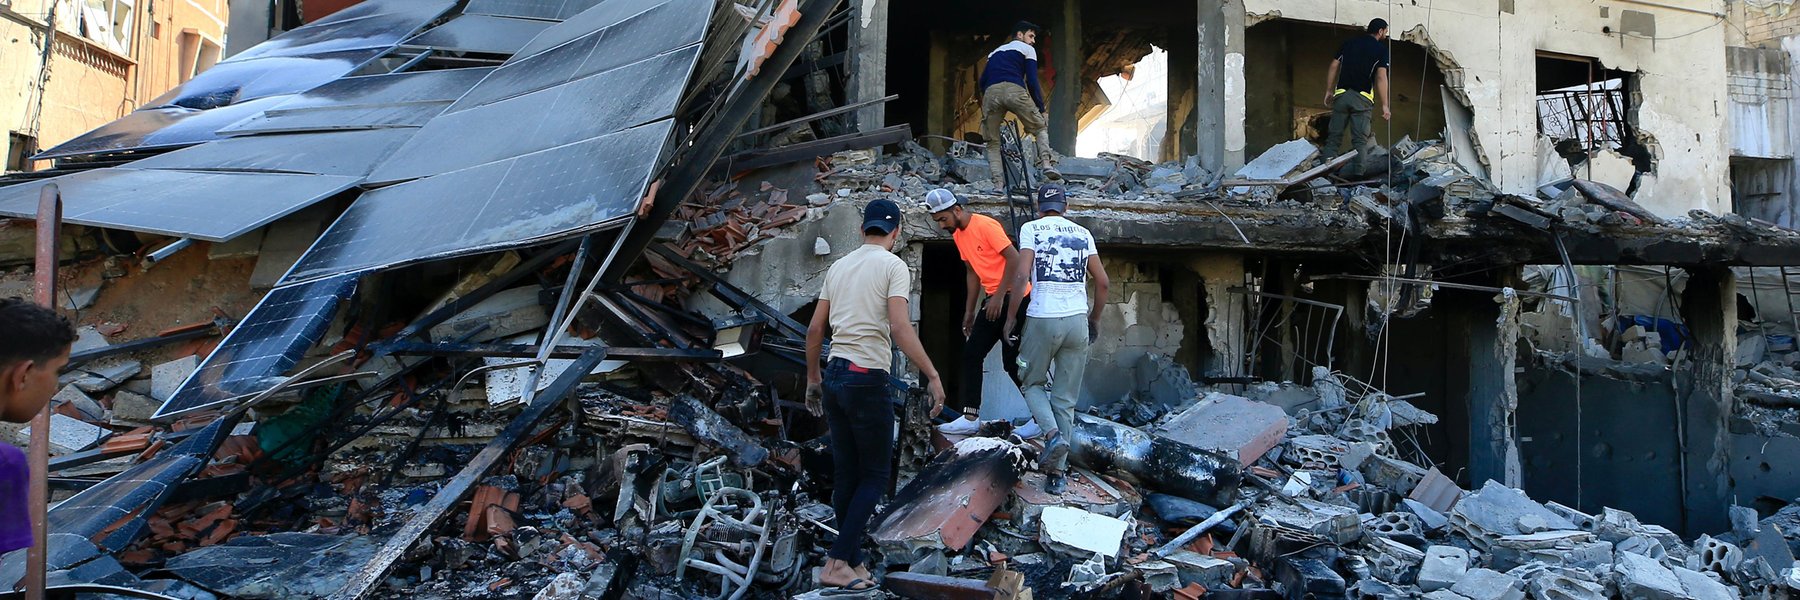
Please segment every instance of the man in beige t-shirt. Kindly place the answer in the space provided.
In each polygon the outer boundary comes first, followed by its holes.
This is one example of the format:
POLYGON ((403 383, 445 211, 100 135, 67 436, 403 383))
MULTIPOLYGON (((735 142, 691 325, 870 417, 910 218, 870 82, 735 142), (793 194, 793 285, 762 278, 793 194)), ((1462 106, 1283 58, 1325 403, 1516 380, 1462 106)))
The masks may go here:
POLYGON ((863 563, 861 551, 874 510, 888 486, 894 441, 895 414, 888 385, 894 344, 920 369, 933 403, 932 416, 942 409, 945 396, 938 374, 911 326, 908 304, 911 276, 906 264, 891 252, 898 238, 901 215, 898 205, 888 200, 874 200, 864 209, 864 245, 835 262, 828 270, 806 335, 807 407, 827 419, 834 461, 833 502, 839 534, 818 577, 821 584, 854 591, 877 587, 863 563), (829 326, 832 344, 828 363, 820 369, 821 346, 829 326))

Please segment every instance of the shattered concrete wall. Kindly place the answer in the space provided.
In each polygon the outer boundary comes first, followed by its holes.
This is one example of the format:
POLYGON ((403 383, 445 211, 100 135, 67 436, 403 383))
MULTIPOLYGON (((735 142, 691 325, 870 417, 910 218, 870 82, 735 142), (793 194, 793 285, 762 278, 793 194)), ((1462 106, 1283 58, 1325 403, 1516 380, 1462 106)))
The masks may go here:
POLYGON ((1176 355, 1184 343, 1184 315, 1165 295, 1164 270, 1180 266, 1162 264, 1127 254, 1110 255, 1102 253, 1102 261, 1111 282, 1107 303, 1102 312, 1098 338, 1090 348, 1089 363, 1084 380, 1084 402, 1108 403, 1119 399, 1132 391, 1135 379, 1132 375, 1139 359, 1148 354, 1176 355))
POLYGON ((1497 184, 1508 193, 1531 194, 1537 174, 1535 88, 1522 82, 1535 81, 1535 59, 1539 51, 1598 58, 1605 67, 1637 73, 1640 85, 1634 122, 1654 158, 1656 176, 1645 179, 1636 201, 1660 215, 1675 217, 1697 208, 1720 214, 1730 211, 1725 104, 1725 27, 1720 18, 1701 13, 1644 6, 1620 6, 1553 0, 1486 0, 1465 2, 1393 3, 1364 0, 1244 0, 1245 9, 1252 19, 1275 17, 1359 26, 1376 17, 1387 19, 1397 37, 1420 44, 1435 52, 1453 94, 1474 109, 1474 142, 1497 184), (1656 39, 1619 31, 1646 19, 1654 21, 1656 39))
POLYGON ((1776 48, 1729 47, 1727 51, 1728 91, 1730 114, 1732 156, 1772 159, 1784 159, 1793 157, 1792 134, 1790 128, 1793 97, 1789 52, 1776 48))

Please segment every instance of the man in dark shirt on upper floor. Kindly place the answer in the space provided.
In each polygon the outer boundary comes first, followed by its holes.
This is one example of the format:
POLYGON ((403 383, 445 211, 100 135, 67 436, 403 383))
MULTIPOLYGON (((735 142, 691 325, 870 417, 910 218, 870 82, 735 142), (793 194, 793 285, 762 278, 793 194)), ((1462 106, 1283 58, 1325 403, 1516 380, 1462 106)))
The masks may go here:
POLYGON ((1000 148, 1000 126, 1009 112, 1018 117, 1027 134, 1035 136, 1039 167, 1047 179, 1058 181, 1061 177, 1055 168, 1056 158, 1049 145, 1045 99, 1037 77, 1038 59, 1034 45, 1040 28, 1028 21, 1020 21, 1013 28, 1011 40, 990 53, 981 75, 983 124, 982 131, 994 189, 1004 191, 1004 174, 1000 148))
POLYGON ((1347 41, 1342 44, 1328 70, 1325 103, 1333 110, 1323 152, 1327 159, 1339 155, 1344 133, 1348 127, 1353 149, 1360 151, 1352 172, 1366 173, 1368 149, 1372 137, 1371 116, 1376 98, 1380 99, 1381 115, 1385 121, 1391 118, 1388 81, 1390 56, 1385 43, 1389 25, 1384 19, 1376 18, 1367 25, 1367 34, 1347 41))

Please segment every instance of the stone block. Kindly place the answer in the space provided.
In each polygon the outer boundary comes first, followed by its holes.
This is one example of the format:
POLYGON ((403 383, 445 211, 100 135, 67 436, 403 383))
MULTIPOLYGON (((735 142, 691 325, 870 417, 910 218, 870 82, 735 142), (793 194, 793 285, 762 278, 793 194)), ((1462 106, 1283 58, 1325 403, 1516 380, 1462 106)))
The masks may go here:
POLYGON ((1088 556, 1094 554, 1110 557, 1117 555, 1122 545, 1123 537, 1129 526, 1125 521, 1075 508, 1056 506, 1045 508, 1040 516, 1042 541, 1050 548, 1073 548, 1082 552, 1077 556, 1088 556))
POLYGON ((1738 600, 1735 589, 1727 586, 1706 574, 1680 567, 1672 567, 1673 572, 1685 591, 1686 597, 1696 600, 1738 600))
POLYGON ((1543 600, 1603 600, 1608 597, 1605 586, 1586 578, 1577 577, 1574 572, 1551 569, 1539 572, 1530 579, 1527 588, 1532 598, 1543 600))
POLYGON ((1424 600, 1468 600, 1467 597, 1457 594, 1447 589, 1441 589, 1421 595, 1424 600))
MULTIPOLYGON (((106 433, 98 426, 61 414, 51 414, 49 437, 50 445, 49 449, 52 456, 58 456, 78 452, 89 448, 106 433)), ((27 426, 20 430, 19 436, 20 440, 29 440, 31 427, 27 426)))
POLYGON ((1451 587, 1451 591, 1474 600, 1522 600, 1526 597, 1525 582, 1513 576, 1482 568, 1478 568, 1466 572, 1464 576, 1451 587))
POLYGON ((1156 430, 1156 434, 1204 449, 1219 451, 1236 459, 1246 468, 1284 439, 1289 422, 1285 413, 1278 407, 1227 394, 1210 393, 1196 405, 1164 421, 1156 430))
POLYGON ((1181 582, 1183 586, 1198 584, 1210 588, 1225 584, 1235 574, 1236 566, 1229 561, 1186 550, 1179 550, 1162 559, 1175 566, 1181 582))
POLYGON ((321 233, 324 223, 310 211, 303 211, 282 219, 267 227, 258 252, 257 260, 252 272, 250 282, 253 289, 268 289, 275 285, 311 246, 321 233))
POLYGON ((1469 553, 1464 549, 1453 546, 1434 545, 1427 548, 1421 563, 1417 581, 1420 589, 1426 592, 1449 589, 1467 573, 1469 564, 1469 553))
POLYGON ((1368 483, 1381 487, 1400 495, 1410 494, 1424 478, 1427 472, 1426 470, 1406 461, 1377 455, 1368 457, 1359 469, 1368 483))
POLYGON ((112 396, 112 416, 115 421, 148 422, 163 403, 150 397, 127 390, 119 390, 112 396))
POLYGON ((432 328, 430 332, 433 340, 446 340, 457 339, 483 325, 489 326, 470 341, 483 342, 515 335, 544 327, 548 324, 549 316, 540 302, 539 293, 542 287, 533 285, 502 291, 485 299, 459 314, 432 328))
POLYGON ((1674 573, 1655 560, 1636 553, 1626 552, 1619 552, 1615 554, 1614 572, 1620 591, 1625 597, 1644 600, 1677 600, 1687 597, 1681 582, 1674 573))
POLYGON ((165 402, 177 392, 181 385, 197 368, 200 361, 199 356, 189 355, 157 365, 152 369, 151 382, 151 397, 159 401, 165 402))
POLYGON ((76 387, 89 394, 102 393, 120 385, 142 372, 142 363, 134 360, 126 360, 107 365, 84 365, 73 382, 76 387))

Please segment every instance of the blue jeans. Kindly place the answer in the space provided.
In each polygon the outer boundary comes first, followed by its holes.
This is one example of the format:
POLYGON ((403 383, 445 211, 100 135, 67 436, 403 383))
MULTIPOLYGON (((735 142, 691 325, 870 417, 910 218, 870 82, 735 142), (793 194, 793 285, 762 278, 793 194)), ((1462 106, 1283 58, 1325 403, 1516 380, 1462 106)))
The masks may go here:
POLYGON ((843 560, 854 566, 862 563, 862 547, 876 506, 888 488, 894 443, 895 414, 891 402, 887 370, 861 369, 843 358, 833 358, 827 363, 822 382, 822 405, 830 432, 834 466, 833 508, 836 512, 838 535, 828 554, 830 558, 843 560))

